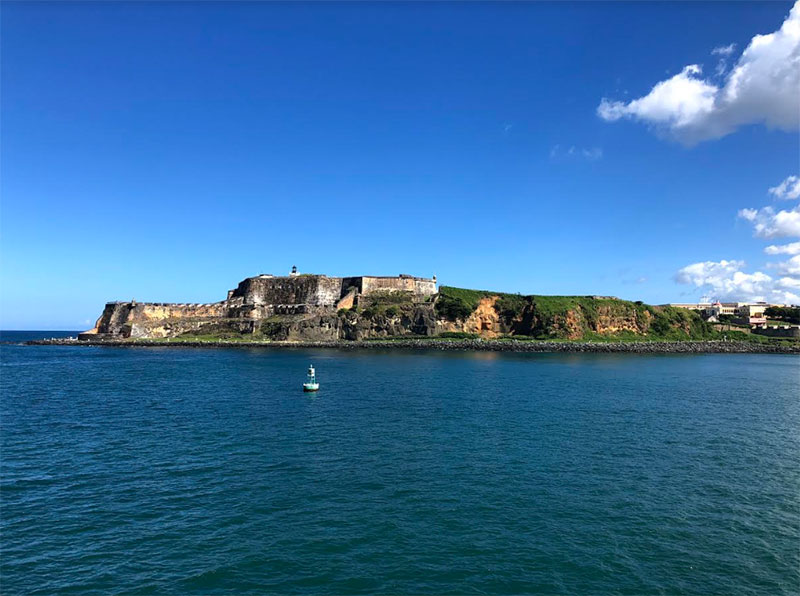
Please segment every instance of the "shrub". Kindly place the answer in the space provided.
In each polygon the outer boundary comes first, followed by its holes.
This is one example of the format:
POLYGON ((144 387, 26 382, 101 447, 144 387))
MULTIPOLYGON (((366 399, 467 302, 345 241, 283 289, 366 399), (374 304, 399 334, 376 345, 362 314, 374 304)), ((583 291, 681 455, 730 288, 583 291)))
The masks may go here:
POLYGON ((661 339, 675 340, 696 339, 706 339, 714 336, 713 327, 702 318, 697 312, 679 308, 665 306, 663 307, 650 307, 649 310, 653 318, 650 325, 650 334, 661 339))
POLYGON ((516 318, 521 317, 524 309, 530 302, 529 299, 518 294, 500 294, 495 304, 495 308, 499 315, 508 322, 516 318))
POLYGON ((668 334, 671 328, 669 320, 662 313, 657 313, 650 325, 650 329, 653 334, 662 336, 668 334))
POLYGON ((441 286, 435 308, 437 315, 451 321, 468 318, 476 309, 481 299, 488 296, 493 296, 499 294, 478 290, 472 290, 447 286, 441 286))
POLYGON ((444 332, 437 336, 441 338, 456 339, 476 339, 480 336, 474 333, 460 332, 444 332))
POLYGON ((789 307, 771 306, 765 309, 765 316, 775 319, 780 319, 789 323, 800 324, 800 307, 789 307))
POLYGON ((363 311, 362 315, 367 318, 374 318, 382 315, 393 317, 403 312, 412 310, 414 306, 413 301, 413 293, 405 291, 380 291, 369 294, 364 300, 366 307, 363 311))
POLYGON ((435 308, 436 314, 450 321, 468 318, 475 309, 463 299, 446 295, 440 295, 436 303, 435 308))

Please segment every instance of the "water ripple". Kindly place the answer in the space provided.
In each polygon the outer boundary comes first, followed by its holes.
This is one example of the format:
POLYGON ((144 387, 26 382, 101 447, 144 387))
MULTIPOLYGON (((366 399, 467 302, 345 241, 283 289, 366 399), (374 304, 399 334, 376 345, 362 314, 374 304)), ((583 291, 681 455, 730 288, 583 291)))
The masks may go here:
POLYGON ((3 594, 218 593, 350 594, 383 593, 480 594, 536 593, 703 594, 800 594, 800 381, 798 356, 768 355, 638 356, 624 355, 496 355, 433 353, 237 350, 136 350, 3 346, 0 482, 2 546, 0 572, 3 594), (305 396, 296 389, 309 361, 316 363, 324 387, 318 396, 305 396))

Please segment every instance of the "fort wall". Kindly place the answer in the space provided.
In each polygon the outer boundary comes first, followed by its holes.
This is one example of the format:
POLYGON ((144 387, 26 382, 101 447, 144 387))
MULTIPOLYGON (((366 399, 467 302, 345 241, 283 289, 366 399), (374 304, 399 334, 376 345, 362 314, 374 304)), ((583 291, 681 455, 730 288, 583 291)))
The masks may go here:
POLYGON ((361 277, 361 293, 365 295, 378 291, 406 291, 411 292, 418 296, 428 296, 436 293, 436 282, 432 279, 419 278, 403 275, 398 277, 385 277, 365 276, 361 277))
POLYGON ((787 325, 783 326, 770 326, 763 328, 753 328, 752 333, 769 337, 780 338, 800 339, 800 327, 792 325, 793 326, 787 325))
POLYGON ((204 324, 226 317, 228 313, 228 305, 224 302, 202 304, 176 303, 141 303, 133 301, 129 302, 111 302, 106 304, 93 329, 79 334, 85 339, 107 337, 164 337, 177 333, 198 328, 204 324))
POLYGON ((287 304, 306 304, 314 306, 333 306, 340 299, 342 292, 342 278, 330 278, 326 276, 308 275, 302 275, 294 277, 257 277, 244 279, 231 294, 230 299, 241 298, 242 304, 266 305, 287 304))
POLYGON ((333 307, 348 294, 349 288, 355 288, 359 294, 365 295, 379 291, 407 291, 421 297, 436 294, 436 280, 403 275, 396 277, 360 276, 339 278, 320 275, 298 275, 287 277, 259 276, 243 280, 234 291, 229 292, 229 300, 234 302, 237 298, 242 305, 277 305, 304 304, 315 307, 333 307))
POLYGON ((139 337, 143 338, 168 337, 218 326, 250 332, 258 329, 262 321, 274 316, 297 315, 328 315, 339 309, 348 309, 358 304, 359 296, 382 291, 408 291, 421 298, 436 293, 436 280, 402 275, 398 277, 363 276, 342 278, 319 275, 293 275, 284 277, 261 275, 245 279, 233 290, 228 291, 226 299, 219 302, 204 304, 116 302, 107 303, 94 328, 79 335, 84 339, 139 337))

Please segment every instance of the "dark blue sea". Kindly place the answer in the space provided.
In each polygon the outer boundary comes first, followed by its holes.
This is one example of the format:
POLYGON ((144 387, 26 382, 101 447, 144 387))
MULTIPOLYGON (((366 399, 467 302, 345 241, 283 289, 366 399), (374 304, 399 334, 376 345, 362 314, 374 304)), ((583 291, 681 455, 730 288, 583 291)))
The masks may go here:
MULTIPOLYGON (((522 594, 800 594, 800 357, 791 355, 568 355, 232 348, 226 349, 5 346, 1 345, 0 592, 4 594, 522 594), (316 395, 302 394, 301 385, 312 362, 323 389, 316 395)), ((2 333, 2 341, 17 341, 33 335, 2 333)))

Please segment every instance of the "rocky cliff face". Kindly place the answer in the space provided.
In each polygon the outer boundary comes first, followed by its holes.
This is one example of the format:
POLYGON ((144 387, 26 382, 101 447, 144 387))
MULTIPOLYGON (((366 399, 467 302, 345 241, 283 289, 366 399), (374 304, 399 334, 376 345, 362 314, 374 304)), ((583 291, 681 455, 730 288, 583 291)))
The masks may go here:
POLYGON ((480 299, 475 309, 468 317, 452 320, 439 316, 436 322, 436 330, 437 334, 449 332, 465 333, 486 338, 493 338, 512 333, 512 327, 503 321, 496 307, 498 296, 489 296, 480 299))
POLYGON ((586 339, 594 336, 619 337, 643 336, 664 339, 700 339, 709 335, 712 331, 695 312, 667 307, 659 307, 607 297, 559 296, 525 296, 463 290, 444 286, 441 291, 437 305, 437 333, 456 332, 488 338, 503 336, 519 336, 546 339, 586 339))
POLYGON ((512 318, 511 329, 513 334, 538 337, 543 335, 567 339, 581 339, 589 332, 601 335, 616 335, 627 332, 638 335, 647 334, 652 316, 647 310, 640 310, 622 301, 618 305, 592 304, 592 308, 587 308, 579 303, 556 312, 552 312, 538 308, 535 299, 522 308, 518 316, 512 318))

